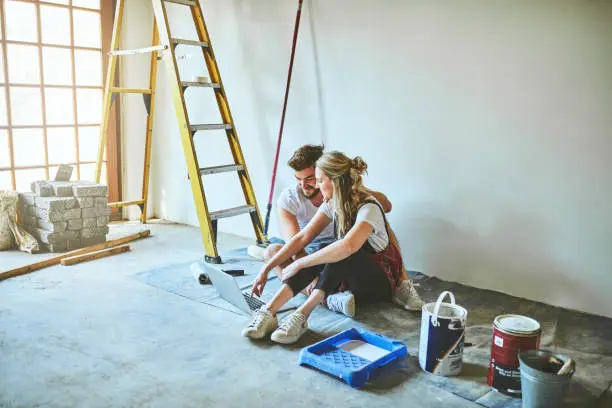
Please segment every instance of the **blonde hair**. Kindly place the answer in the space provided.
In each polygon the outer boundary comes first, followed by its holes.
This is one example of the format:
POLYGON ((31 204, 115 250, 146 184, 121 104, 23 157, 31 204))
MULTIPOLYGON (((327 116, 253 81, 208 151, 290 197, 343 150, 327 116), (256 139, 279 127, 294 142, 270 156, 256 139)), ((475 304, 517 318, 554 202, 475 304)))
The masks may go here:
POLYGON ((344 237, 354 223, 359 206, 369 195, 363 189, 362 176, 367 170, 367 165, 363 159, 359 156, 351 159, 341 152, 337 151, 332 151, 323 154, 323 156, 317 160, 316 167, 318 168, 330 178, 333 186, 333 196, 335 199, 335 212, 337 219, 336 226, 338 237, 344 237))

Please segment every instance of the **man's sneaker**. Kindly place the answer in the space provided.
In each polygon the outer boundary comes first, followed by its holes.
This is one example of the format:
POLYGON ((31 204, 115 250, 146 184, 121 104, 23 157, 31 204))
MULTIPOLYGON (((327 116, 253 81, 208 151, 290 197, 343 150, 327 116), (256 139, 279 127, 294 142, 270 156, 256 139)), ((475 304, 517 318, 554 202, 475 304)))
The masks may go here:
POLYGON ((392 296, 392 301, 403 308, 410 311, 417 311, 421 310, 424 303, 421 299, 414 286, 409 280, 403 280, 400 284, 396 289, 392 296))
POLYGON ((250 324, 242 332, 243 336, 253 339, 262 339, 278 327, 278 321, 276 316, 271 313, 263 306, 256 311, 250 324))
POLYGON ((295 311, 284 319, 281 323, 280 327, 273 332, 270 339, 278 343, 287 344, 295 343, 308 329, 306 318, 302 313, 295 311))
POLYGON ((326 304, 328 309, 335 312, 341 313, 349 317, 355 317, 355 299, 353 294, 349 291, 345 291, 343 292, 337 293, 330 295, 326 298, 326 304))

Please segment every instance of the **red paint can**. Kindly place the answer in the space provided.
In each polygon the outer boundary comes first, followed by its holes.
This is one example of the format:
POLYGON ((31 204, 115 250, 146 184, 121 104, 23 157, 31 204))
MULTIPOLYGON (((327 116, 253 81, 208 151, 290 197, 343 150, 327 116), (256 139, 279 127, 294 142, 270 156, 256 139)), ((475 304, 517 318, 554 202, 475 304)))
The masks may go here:
POLYGON ((496 317, 493 326, 493 336, 490 361, 488 373, 488 384, 494 389, 512 396, 521 396, 521 385, 518 355, 519 350, 538 349, 540 344, 541 326, 537 321, 525 316, 509 314, 496 317))

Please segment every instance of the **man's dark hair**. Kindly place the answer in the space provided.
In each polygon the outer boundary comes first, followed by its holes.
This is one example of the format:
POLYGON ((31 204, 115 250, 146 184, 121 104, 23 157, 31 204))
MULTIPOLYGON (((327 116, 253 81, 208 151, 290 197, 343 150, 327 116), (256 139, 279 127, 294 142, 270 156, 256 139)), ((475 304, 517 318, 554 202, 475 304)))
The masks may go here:
POLYGON ((296 171, 300 171, 311 167, 315 167, 316 161, 323 155, 324 145, 314 145, 308 144, 303 146, 296 150, 288 162, 288 164, 292 169, 296 171))

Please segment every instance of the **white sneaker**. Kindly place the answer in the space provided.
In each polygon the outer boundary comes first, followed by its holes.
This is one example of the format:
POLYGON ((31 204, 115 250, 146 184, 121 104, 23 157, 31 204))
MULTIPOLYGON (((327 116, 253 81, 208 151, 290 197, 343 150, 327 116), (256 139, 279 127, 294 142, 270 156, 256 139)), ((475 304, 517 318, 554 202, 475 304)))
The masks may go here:
POLYGON ((341 313, 349 317, 355 317, 355 299, 353 294, 349 291, 345 291, 343 292, 337 293, 330 295, 326 298, 326 304, 328 309, 335 312, 341 313))
POLYGON ((242 336, 254 339, 261 339, 275 330, 278 326, 278 321, 276 316, 274 316, 263 306, 256 311, 250 324, 242 332, 242 336))
POLYGON ((259 260, 264 260, 264 253, 267 249, 258 245, 252 245, 247 248, 247 252, 250 256, 259 260))
POLYGON ((396 289, 392 296, 392 301, 403 308, 410 311, 417 311, 421 310, 424 303, 421 299, 414 286, 409 280, 403 280, 400 284, 396 289))
POLYGON ((284 319, 281 323, 280 327, 273 332, 270 339, 278 343, 287 344, 291 344, 297 342, 302 335, 307 332, 308 328, 306 318, 302 313, 295 311, 284 319))

